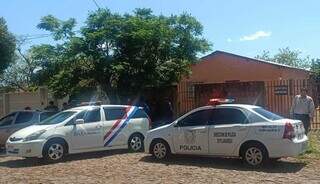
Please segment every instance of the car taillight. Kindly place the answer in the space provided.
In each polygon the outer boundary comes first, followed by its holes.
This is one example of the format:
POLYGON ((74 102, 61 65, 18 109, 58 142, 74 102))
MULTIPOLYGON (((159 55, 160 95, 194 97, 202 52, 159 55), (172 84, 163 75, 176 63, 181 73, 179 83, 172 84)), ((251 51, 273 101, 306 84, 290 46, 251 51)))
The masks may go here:
POLYGON ((295 136, 294 129, 293 125, 290 123, 286 123, 285 126, 284 131, 283 138, 286 139, 292 140, 295 136))

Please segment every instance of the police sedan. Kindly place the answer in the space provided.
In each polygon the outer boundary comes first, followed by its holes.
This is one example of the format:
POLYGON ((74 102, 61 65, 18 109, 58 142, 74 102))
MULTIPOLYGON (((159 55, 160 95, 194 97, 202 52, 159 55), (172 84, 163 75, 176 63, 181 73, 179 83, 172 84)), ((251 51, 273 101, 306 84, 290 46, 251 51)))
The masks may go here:
POLYGON ((152 130, 148 131, 145 141, 145 151, 152 154, 157 159, 163 159, 167 157, 171 154, 181 154, 204 155, 231 157, 241 157, 248 164, 254 166, 260 165, 267 161, 268 159, 295 156, 303 153, 306 149, 308 139, 305 134, 305 130, 301 121, 284 118, 257 106, 237 104, 225 104, 221 105, 207 106, 198 108, 182 116, 172 123, 152 130))
POLYGON ((149 129, 150 125, 149 118, 142 108, 134 106, 112 105, 103 105, 99 106, 85 106, 73 108, 59 113, 39 123, 20 130, 11 135, 7 141, 6 146, 7 154, 11 156, 28 157, 38 157, 47 159, 49 161, 59 161, 67 154, 115 149, 129 148, 133 151, 138 151, 143 150, 143 141, 146 133, 149 129))

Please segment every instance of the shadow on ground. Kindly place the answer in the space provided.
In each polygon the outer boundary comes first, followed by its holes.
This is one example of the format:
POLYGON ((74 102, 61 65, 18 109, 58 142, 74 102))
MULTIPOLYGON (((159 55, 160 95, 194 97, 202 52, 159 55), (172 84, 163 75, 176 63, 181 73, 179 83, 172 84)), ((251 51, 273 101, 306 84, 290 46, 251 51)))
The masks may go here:
MULTIPOLYGON (((99 158, 111 156, 113 155, 130 154, 128 150, 112 150, 108 151, 92 152, 87 153, 75 154, 66 156, 63 161, 59 162, 60 163, 65 163, 80 160, 94 159, 99 158)), ((16 160, 8 160, 1 162, 0 160, 0 167, 18 168, 29 167, 44 166, 42 165, 57 164, 55 163, 48 162, 42 159, 36 158, 27 158, 21 159, 17 158, 16 160)))
POLYGON ((167 160, 159 161, 155 160, 152 156, 145 156, 140 159, 140 161, 151 163, 164 164, 169 166, 172 165, 193 166, 220 169, 234 170, 245 171, 252 171, 270 173, 295 173, 301 170, 307 164, 302 162, 297 161, 295 162, 291 161, 281 160, 269 162, 261 167, 255 168, 249 166, 244 164, 242 160, 235 158, 224 158, 202 157, 188 156, 182 155, 177 156, 173 156, 167 160))

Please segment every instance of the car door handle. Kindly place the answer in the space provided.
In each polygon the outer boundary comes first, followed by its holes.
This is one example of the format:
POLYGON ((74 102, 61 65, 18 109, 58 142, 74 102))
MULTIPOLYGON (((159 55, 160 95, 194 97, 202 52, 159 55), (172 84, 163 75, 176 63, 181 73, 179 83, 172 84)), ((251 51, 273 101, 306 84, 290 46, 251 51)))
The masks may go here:
POLYGON ((193 132, 198 131, 200 133, 206 133, 206 128, 204 127, 200 127, 202 128, 195 128, 189 129, 186 131, 193 132))
POLYGON ((102 128, 102 125, 97 125, 96 128, 102 128))

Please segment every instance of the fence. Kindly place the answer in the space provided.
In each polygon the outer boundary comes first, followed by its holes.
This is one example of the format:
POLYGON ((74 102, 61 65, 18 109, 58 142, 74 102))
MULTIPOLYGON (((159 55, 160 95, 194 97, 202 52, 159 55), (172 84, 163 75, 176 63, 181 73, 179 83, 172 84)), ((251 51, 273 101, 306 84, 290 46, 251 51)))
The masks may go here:
POLYGON ((319 84, 311 80, 280 80, 278 81, 269 81, 265 82, 266 98, 266 102, 265 107, 271 111, 279 114, 286 117, 290 117, 290 110, 294 97, 299 94, 302 88, 308 88, 308 95, 312 96, 316 107, 315 114, 312 125, 312 129, 320 129, 320 120, 319 97, 319 84))
POLYGON ((23 110, 26 107, 30 107, 33 109, 42 109, 47 106, 48 102, 48 93, 46 88, 40 88, 38 91, 34 92, 16 92, 6 93, 0 94, 0 117, 1 117, 11 112, 19 110, 23 110))
POLYGON ((316 106, 315 113, 311 128, 316 129, 320 129, 320 110, 319 103, 320 93, 319 84, 311 80, 279 80, 277 81, 270 81, 240 82, 228 83, 210 84, 183 82, 180 83, 177 88, 177 96, 176 113, 178 116, 197 107, 204 106, 216 91, 221 89, 227 93, 226 96, 235 98, 236 103, 251 104, 262 106, 271 111, 286 117, 290 117, 290 110, 294 96, 300 93, 302 87, 308 88, 309 95, 313 97, 316 106))

